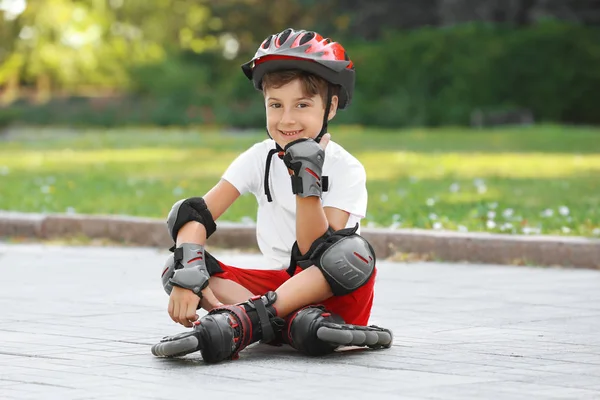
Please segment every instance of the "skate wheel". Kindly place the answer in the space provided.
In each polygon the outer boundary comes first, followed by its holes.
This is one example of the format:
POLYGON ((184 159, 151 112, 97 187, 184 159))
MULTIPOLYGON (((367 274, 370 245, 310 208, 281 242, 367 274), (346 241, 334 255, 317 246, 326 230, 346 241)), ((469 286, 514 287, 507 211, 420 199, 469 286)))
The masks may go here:
POLYGON ((369 347, 383 347, 387 348, 391 347, 393 339, 391 334, 389 332, 381 331, 379 332, 374 332, 377 334, 378 338, 377 343, 369 347))
POLYGON ((154 356, 161 357, 176 357, 185 355, 199 350, 199 342, 196 336, 191 333, 186 333, 164 338, 161 342, 152 346, 151 351, 154 356))
POLYGON ((365 345, 370 346, 372 346, 378 343, 379 339, 378 333, 370 331, 366 331, 365 334, 366 336, 365 341, 365 345))
POLYGON ((351 331, 347 330, 341 330, 335 329, 328 327, 322 326, 317 331, 317 337, 325 342, 342 345, 350 345, 353 341, 353 335, 351 331))

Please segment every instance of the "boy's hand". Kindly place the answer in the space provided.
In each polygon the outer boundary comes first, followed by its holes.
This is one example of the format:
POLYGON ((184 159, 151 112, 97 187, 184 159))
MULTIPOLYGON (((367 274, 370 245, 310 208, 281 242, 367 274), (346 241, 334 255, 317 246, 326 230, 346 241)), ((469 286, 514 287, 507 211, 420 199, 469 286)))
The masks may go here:
MULTIPOLYGON (((169 300, 168 312, 171 318, 174 322, 179 323, 187 327, 191 327, 193 322, 197 320, 199 317, 196 313, 201 298, 190 290, 175 286, 171 292, 169 300)), ((207 309, 211 309, 223 305, 215 296, 211 289, 208 287, 202 290, 202 301, 207 309)))
POLYGON ((285 146, 283 160, 285 164, 293 173, 291 176, 292 192, 297 195, 303 198, 310 197, 320 197, 323 191, 322 176, 322 171, 325 155, 325 149, 331 137, 326 133, 319 144, 312 138, 302 138, 289 143, 285 146))
MULTIPOLYGON (((170 294, 169 300, 168 311, 169 315, 174 322, 179 323, 187 327, 191 327, 193 322, 197 320, 198 318, 196 311, 200 302, 200 297, 190 290, 175 286, 174 287, 170 294)), ((208 288, 204 290, 209 290, 208 288)))

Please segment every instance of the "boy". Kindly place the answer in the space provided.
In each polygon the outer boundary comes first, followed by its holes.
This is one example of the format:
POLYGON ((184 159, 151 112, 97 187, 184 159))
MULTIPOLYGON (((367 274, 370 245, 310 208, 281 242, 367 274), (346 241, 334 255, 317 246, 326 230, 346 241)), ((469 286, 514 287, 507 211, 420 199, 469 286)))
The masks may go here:
POLYGON ((264 95, 268 139, 251 147, 231 164, 220 181, 205 196, 181 200, 174 205, 167 222, 169 232, 175 241, 174 256, 168 259, 162 276, 163 286, 170 295, 168 313, 174 321, 193 328, 192 332, 165 338, 151 350, 156 356, 176 356, 199 350, 207 363, 236 358, 242 349, 254 342, 286 343, 309 355, 328 354, 340 345, 356 345, 377 348, 392 346, 391 331, 374 326, 366 327, 372 306, 375 275, 375 255, 369 243, 357 234, 358 224, 367 211, 366 173, 359 161, 330 139, 326 123, 351 102, 354 85, 354 67, 341 45, 312 32, 288 30, 266 38, 251 61, 242 66, 243 72, 264 95), (224 265, 204 250, 205 241, 216 229, 215 222, 240 195, 251 191, 258 200, 257 237, 260 250, 272 264, 271 270, 250 270, 224 265), (199 320, 196 311, 199 305, 210 312, 199 320))

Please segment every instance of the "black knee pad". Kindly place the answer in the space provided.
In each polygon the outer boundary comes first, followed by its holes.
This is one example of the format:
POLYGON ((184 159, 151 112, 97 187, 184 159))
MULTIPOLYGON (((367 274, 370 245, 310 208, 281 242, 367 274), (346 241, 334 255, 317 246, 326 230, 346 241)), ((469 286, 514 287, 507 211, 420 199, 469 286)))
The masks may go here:
POLYGON ((297 266, 304 268, 314 265, 320 269, 331 288, 332 292, 335 296, 341 296, 352 292, 366 284, 371 277, 375 269, 376 258, 374 250, 368 241, 356 233, 358 229, 358 223, 355 227, 334 231, 330 229, 321 237, 316 240, 306 254, 301 255, 296 241, 293 247, 288 272, 292 277, 297 266))
POLYGON ((317 337, 317 332, 324 322, 343 324, 344 322, 341 316, 329 312, 322 306, 308 306, 294 313, 288 317, 283 336, 284 341, 294 348, 305 354, 312 356, 320 356, 332 353, 338 346, 325 342, 317 337))

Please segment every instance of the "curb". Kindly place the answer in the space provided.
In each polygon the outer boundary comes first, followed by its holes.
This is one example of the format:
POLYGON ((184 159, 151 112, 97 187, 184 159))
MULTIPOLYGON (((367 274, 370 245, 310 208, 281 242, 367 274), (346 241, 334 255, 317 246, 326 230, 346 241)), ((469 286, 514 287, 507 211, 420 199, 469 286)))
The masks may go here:
MULTIPOLYGON (((361 233, 373 246, 378 258, 383 259, 399 253, 411 253, 442 261, 500 264, 523 264, 600 269, 600 240, 579 237, 507 235, 482 233, 466 233, 435 231, 415 229, 378 229, 362 228, 361 233)), ((174 243, 166 231, 165 220, 125 216, 50 214, 35 214, 0 211, 0 237, 19 237, 43 239, 82 236, 92 239, 105 239, 135 245, 168 248, 174 243)), ((254 225, 219 222, 217 232, 210 240, 210 246, 228 248, 257 249, 254 225)))

